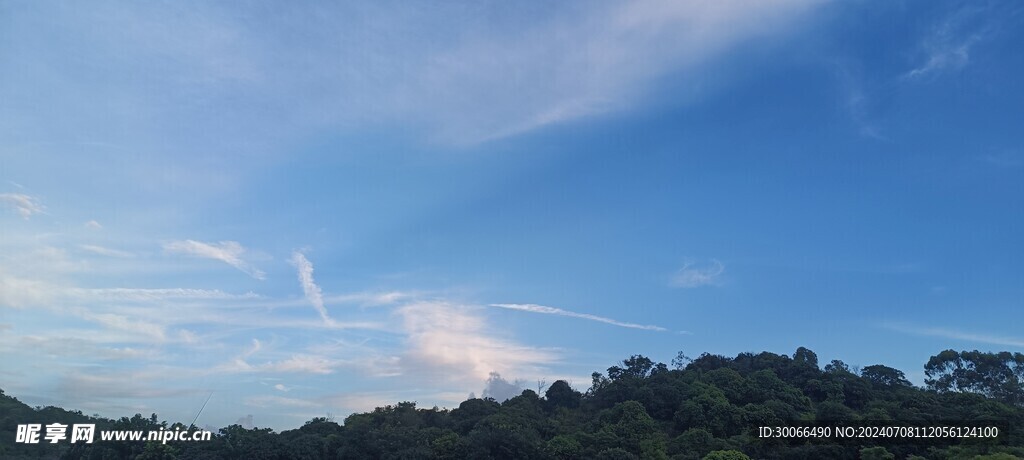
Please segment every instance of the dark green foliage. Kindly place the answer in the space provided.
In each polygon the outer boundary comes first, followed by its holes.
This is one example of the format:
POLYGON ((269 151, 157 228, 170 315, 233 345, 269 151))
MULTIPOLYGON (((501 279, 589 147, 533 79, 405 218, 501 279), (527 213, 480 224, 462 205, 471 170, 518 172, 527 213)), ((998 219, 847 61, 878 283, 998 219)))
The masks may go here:
POLYGON ((547 390, 545 394, 546 401, 549 407, 553 408, 558 407, 562 407, 572 409, 578 408, 582 399, 582 394, 574 389, 564 380, 558 380, 551 385, 547 390))
MULTIPOLYGON (((326 418, 315 418, 296 429, 276 433, 271 430, 234 425, 221 429, 212 441, 203 443, 99 442, 92 444, 13 444, 17 423, 96 423, 98 429, 154 430, 184 428, 138 414, 111 421, 53 407, 31 408, 0 392, 0 458, 173 459, 463 459, 518 458, 567 460, 580 459, 641 459, 738 460, 752 458, 779 459, 884 459, 888 458, 993 459, 1024 458, 1023 356, 1019 354, 943 351, 925 365, 928 389, 915 388, 899 370, 880 365, 866 366, 859 375, 838 359, 819 368, 816 353, 801 347, 791 357, 772 353, 743 353, 733 358, 704 353, 694 360, 678 355, 673 369, 636 354, 603 373, 594 373, 592 387, 584 394, 559 379, 542 396, 528 389, 500 403, 492 399, 469 399, 454 409, 419 409, 414 402, 403 402, 347 417, 342 425, 326 418), (842 441, 814 439, 791 441, 757 438, 756 427, 793 426, 811 422, 848 424, 893 422, 897 424, 998 425, 1002 434, 995 440, 933 443, 842 441)), ((488 385, 494 388, 505 381, 494 375, 488 385)))
POLYGON ((600 451, 595 458, 598 460, 639 460, 638 456, 622 448, 613 448, 600 451))
POLYGON ((719 450, 717 451, 713 451, 703 458, 703 460, 750 460, 750 457, 746 455, 741 452, 733 450, 719 450))
POLYGON ((460 434, 466 434, 482 419, 499 411, 500 405, 492 400, 471 399, 461 403, 459 407, 451 411, 450 416, 453 424, 453 428, 460 434))
POLYGON ((816 354, 812 351, 803 347, 799 347, 794 354, 793 359, 796 364, 816 368, 818 367, 818 359, 816 354))
POLYGON ((864 448, 860 450, 860 458, 863 460, 894 460, 896 456, 883 447, 876 446, 874 447, 864 448))
POLYGON ((969 392, 981 394, 1011 405, 1024 406, 1024 354, 1007 352, 995 353, 985 353, 977 351, 962 351, 946 350, 931 358, 925 366, 926 383, 929 388, 942 392, 969 392))
POLYGON ((862 371, 861 376, 874 384, 884 386, 911 386, 910 382, 906 378, 902 371, 882 365, 874 365, 865 367, 862 371))
POLYGON ((837 422, 846 424, 857 420, 857 416, 854 411, 840 403, 832 401, 824 401, 818 405, 815 414, 815 419, 819 421, 832 422, 837 422))
POLYGON ((557 435, 547 442, 544 448, 545 454, 553 459, 566 460, 578 459, 582 458, 583 448, 579 441, 572 436, 562 435, 557 435))
POLYGON ((682 456, 682 458, 700 458, 704 455, 712 450, 715 444, 715 440, 712 434, 707 430, 703 428, 691 428, 670 441, 668 448, 670 454, 682 456))

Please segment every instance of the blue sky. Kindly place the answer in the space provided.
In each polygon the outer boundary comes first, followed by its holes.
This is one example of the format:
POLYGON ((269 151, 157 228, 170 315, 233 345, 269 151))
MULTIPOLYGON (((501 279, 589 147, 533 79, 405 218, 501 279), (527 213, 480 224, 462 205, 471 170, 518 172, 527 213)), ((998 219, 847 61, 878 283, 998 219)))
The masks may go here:
POLYGON ((821 359, 899 367, 920 385, 928 357, 946 348, 1021 351, 1024 289, 1024 153, 1022 139, 1024 9, 1014 2, 828 2, 795 0, 771 2, 402 3, 6 2, 0 5, 0 378, 3 390, 33 405, 53 404, 108 416, 155 412, 169 420, 190 420, 212 391, 202 422, 219 427, 251 414, 256 425, 290 429, 315 416, 343 415, 402 400, 450 407, 482 388, 490 371, 525 381, 568 379, 582 391, 592 373, 635 353, 668 362, 676 353, 815 350, 821 359))

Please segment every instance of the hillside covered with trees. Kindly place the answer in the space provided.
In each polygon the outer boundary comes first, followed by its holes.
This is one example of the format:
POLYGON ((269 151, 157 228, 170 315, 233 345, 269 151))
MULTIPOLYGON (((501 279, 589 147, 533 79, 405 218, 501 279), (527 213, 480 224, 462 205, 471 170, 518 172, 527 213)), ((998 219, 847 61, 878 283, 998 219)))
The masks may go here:
POLYGON ((93 444, 14 444, 16 424, 34 421, 97 424, 97 429, 151 430, 185 428, 138 414, 118 420, 100 419, 54 407, 32 408, 0 391, 0 458, 166 459, 421 459, 498 458, 559 459, 741 459, 748 458, 923 459, 1024 459, 1024 354, 945 350, 925 363, 926 388, 914 387, 900 370, 877 364, 856 370, 837 360, 821 366, 814 352, 802 347, 791 356, 768 353, 744 353, 732 358, 706 353, 692 360, 680 353, 669 366, 637 355, 592 376, 591 388, 582 393, 564 381, 555 381, 541 395, 531 389, 500 403, 491 399, 468 399, 454 409, 418 408, 415 402, 403 402, 348 416, 342 423, 319 417, 296 429, 280 432, 234 425, 221 429, 211 442, 97 442, 93 444), (888 426, 997 426, 1000 432, 996 438, 921 439, 833 438, 764 439, 759 437, 757 427, 794 426, 888 426))

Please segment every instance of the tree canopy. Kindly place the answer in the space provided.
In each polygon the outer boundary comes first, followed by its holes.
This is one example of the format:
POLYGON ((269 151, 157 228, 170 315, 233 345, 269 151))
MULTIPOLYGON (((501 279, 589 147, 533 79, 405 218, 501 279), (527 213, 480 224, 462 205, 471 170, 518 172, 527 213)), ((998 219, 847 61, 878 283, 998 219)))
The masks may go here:
MULTIPOLYGON (((208 442, 97 441, 93 444, 14 444, 16 424, 31 421, 96 424, 98 429, 159 430, 186 427, 139 414, 112 420, 54 407, 31 407, 0 391, 0 458, 186 459, 459 459, 463 458, 600 459, 660 459, 831 458, 1024 459, 1024 400, 1022 396, 1022 354, 942 351, 925 364, 926 388, 913 387, 902 371, 882 365, 865 366, 858 373, 837 359, 819 368, 817 354, 801 346, 792 356, 769 353, 742 353, 732 358, 705 353, 692 360, 679 353, 672 368, 638 354, 593 375, 593 386, 583 393, 563 380, 553 382, 542 395, 527 389, 500 403, 495 398, 469 399, 452 409, 424 408, 407 401, 348 416, 341 424, 324 417, 312 419, 299 428, 277 432, 267 428, 224 427, 208 442), (757 427, 843 424, 860 426, 889 423, 900 425, 997 425, 1001 431, 996 439, 945 439, 929 441, 868 439, 845 440, 807 438, 788 440, 758 438, 757 427)), ((496 374, 488 381, 489 387, 507 391, 509 383, 496 374)))

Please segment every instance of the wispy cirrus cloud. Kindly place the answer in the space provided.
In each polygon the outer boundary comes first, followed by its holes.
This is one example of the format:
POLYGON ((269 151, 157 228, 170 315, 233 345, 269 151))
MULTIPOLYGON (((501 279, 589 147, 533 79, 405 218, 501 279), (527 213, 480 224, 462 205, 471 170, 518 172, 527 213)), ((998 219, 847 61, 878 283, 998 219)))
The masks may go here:
POLYGON ((12 276, 0 271, 0 306, 17 307, 55 308, 67 303, 90 305, 112 301, 123 302, 162 302, 184 300, 222 300, 254 301, 264 298, 252 291, 239 294, 227 292, 217 289, 173 288, 83 288, 60 284, 40 279, 12 276))
POLYGON ((425 87, 399 87, 400 93, 419 99, 415 114, 444 123, 438 130, 445 140, 471 143, 511 136, 556 124, 626 110, 650 96, 644 89, 654 79, 676 72, 696 83, 698 72, 685 72, 705 65, 738 44, 754 39, 780 35, 820 1, 813 0, 790 0, 747 3, 656 0, 652 1, 588 5, 588 9, 551 9, 548 19, 515 28, 499 23, 487 35, 468 40, 461 46, 437 52, 422 70, 422 77, 415 82, 425 87), (429 106, 429 113, 418 113, 429 106))
POLYGON ((136 256, 133 253, 126 251, 109 248, 103 246, 87 244, 79 245, 79 249, 98 255, 120 258, 131 258, 136 256))
POLYGON ((246 398, 244 404, 248 406, 263 408, 296 407, 314 409, 322 409, 325 405, 319 401, 273 395, 261 395, 252 397, 246 398))
POLYGON ((214 372, 227 373, 266 373, 273 374, 277 373, 286 374, 329 374, 334 372, 335 368, 343 363, 339 361, 326 356, 306 353, 293 353, 286 358, 265 361, 254 364, 250 363, 256 355, 264 353, 264 344, 257 339, 252 339, 251 346, 228 363, 219 366, 213 369, 214 372))
POLYGON ((130 334, 138 335, 159 342, 167 341, 167 336, 165 328, 161 325, 154 322, 113 313, 98 313, 81 309, 75 309, 78 315, 84 319, 98 323, 108 329, 130 334))
POLYGON ((189 255, 194 257, 218 260, 228 264, 256 279, 261 280, 265 279, 265 273, 241 257, 248 251, 240 243, 233 241, 222 241, 218 243, 207 243, 189 239, 167 242, 162 245, 166 253, 189 255))
MULTIPOLYGON (((170 95, 184 88, 203 101, 232 98, 220 107, 231 116, 217 118, 221 131, 245 134, 230 138, 259 138, 251 144, 269 144, 288 134, 278 122, 291 119, 301 126, 356 126, 381 123, 421 127, 445 143, 470 144, 512 136, 557 124, 631 109, 655 96, 649 86, 672 74, 692 88, 709 86, 703 68, 739 46, 789 34, 821 0, 766 0, 757 2, 652 0, 637 2, 561 2, 514 9, 502 4, 403 5, 402 9, 374 2, 325 5, 314 9, 296 8, 288 15, 239 15, 236 10, 216 5, 173 5, 97 6, 94 10, 73 14, 43 5, 32 9, 17 25, 28 27, 45 17, 40 33, 64 33, 86 44, 82 61, 99 63, 83 68, 76 62, 64 62, 65 69, 109 76, 94 83, 89 94, 81 95, 81 82, 68 82, 43 95, 60 101, 61 107, 107 107, 95 103, 112 94, 149 107, 178 107, 182 117, 171 121, 202 145, 235 145, 239 140, 223 140, 207 128, 212 116, 204 110, 195 111, 170 95), (141 65, 161 72, 144 72, 145 78, 124 80, 117 75, 141 65), (316 38, 303 45, 304 53, 294 53, 296 27, 316 38), (153 55, 177 64, 170 67, 153 62, 153 55), (380 34, 377 27, 403 32, 380 34), (314 96, 305 90, 310 87, 321 88, 314 96), (61 97, 78 92, 79 100, 61 97)), ((134 111, 107 109, 110 126, 136 126, 134 111)), ((32 63, 21 56, 36 56, 32 42, 13 44, 12 65, 32 63)), ((28 112, 31 121, 45 114, 34 107, 16 107, 28 112)), ((66 126, 71 121, 64 115, 54 121, 66 126)), ((194 179, 196 171, 173 176, 194 179)), ((19 83, 31 75, 8 77, 19 83)), ((42 55, 61 52, 50 47, 42 55)))
POLYGON ((948 72, 962 69, 969 64, 972 50, 976 45, 992 37, 997 27, 991 18, 998 18, 991 6, 978 3, 964 6, 953 12, 933 27, 922 40, 920 46, 924 62, 902 75, 905 80, 918 80, 948 72))
POLYGON ((241 372, 293 374, 319 374, 324 375, 333 373, 338 365, 336 361, 326 357, 306 354, 297 354, 281 360, 252 364, 244 360, 236 360, 230 365, 217 369, 222 371, 241 372))
POLYGON ((533 304, 491 304, 488 306, 499 308, 521 311, 584 319, 626 328, 656 331, 667 331, 668 329, 660 326, 639 324, 619 321, 613 319, 585 313, 579 313, 552 307, 533 304))
POLYGON ((304 294, 306 298, 318 312, 325 324, 332 324, 333 321, 330 317, 325 306, 321 288, 316 284, 313 275, 313 264, 300 252, 297 251, 292 254, 291 263, 297 268, 299 282, 303 289, 304 294))
POLYGON ((725 267, 723 263, 715 259, 711 259, 708 263, 702 264, 692 261, 685 262, 682 268, 672 275, 670 282, 671 286, 682 288, 694 288, 704 286, 712 286, 720 284, 720 276, 724 273, 725 267))
POLYGON ((1014 337, 985 333, 978 333, 938 327, 926 327, 895 323, 884 323, 881 327, 902 333, 923 336, 940 337, 940 338, 1005 346, 1020 348, 1024 348, 1024 337, 1014 337))
POLYGON ((37 349, 51 356, 83 358, 100 358, 106 360, 133 360, 137 359, 152 360, 160 359, 161 355, 158 349, 152 347, 108 346, 80 338, 39 335, 25 335, 17 338, 17 342, 20 346, 37 349))
POLYGON ((135 301, 163 301, 175 299, 210 300, 260 299, 260 295, 250 292, 242 294, 234 294, 225 292, 218 289, 211 290, 207 289, 177 288, 104 288, 88 289, 74 288, 67 291, 76 297, 106 300, 135 301))
POLYGON ((905 74, 905 78, 910 79, 918 79, 944 71, 949 70, 957 70, 966 66, 969 62, 969 58, 970 48, 981 39, 977 35, 973 35, 956 42, 936 45, 929 50, 928 56, 926 62, 922 65, 909 71, 905 74))
POLYGON ((357 303, 364 306, 382 306, 393 305, 401 301, 410 299, 415 297, 416 293, 396 291, 388 291, 384 292, 369 292, 335 295, 324 298, 324 302, 328 304, 333 303, 357 303))
POLYGON ((34 215, 43 213, 45 209, 38 198, 29 195, 17 193, 2 193, 0 196, 0 202, 10 207, 13 207, 18 214, 24 219, 29 219, 34 215))

